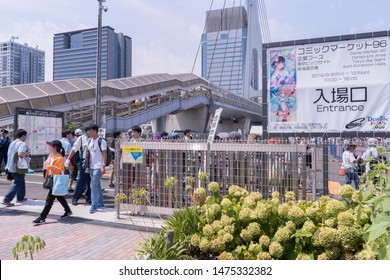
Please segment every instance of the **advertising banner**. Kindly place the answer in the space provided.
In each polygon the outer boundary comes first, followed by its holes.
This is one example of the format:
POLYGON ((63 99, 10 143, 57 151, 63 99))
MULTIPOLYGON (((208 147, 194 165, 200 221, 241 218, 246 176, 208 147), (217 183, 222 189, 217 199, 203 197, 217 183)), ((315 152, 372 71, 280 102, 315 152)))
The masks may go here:
POLYGON ((389 130, 390 80, 390 55, 389 38, 385 37, 369 38, 371 39, 343 41, 328 43, 303 45, 268 49, 267 53, 268 61, 268 132, 330 132, 353 131, 384 131, 389 130))

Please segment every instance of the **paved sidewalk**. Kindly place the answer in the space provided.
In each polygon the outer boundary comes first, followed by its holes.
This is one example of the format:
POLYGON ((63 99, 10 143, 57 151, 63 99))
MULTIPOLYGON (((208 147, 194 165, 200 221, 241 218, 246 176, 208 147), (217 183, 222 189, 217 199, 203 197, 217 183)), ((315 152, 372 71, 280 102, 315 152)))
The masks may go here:
MULTIPOLYGON (((153 235, 161 226, 163 222, 159 219, 153 219, 146 217, 129 216, 121 215, 121 219, 117 219, 115 208, 105 208, 93 214, 89 214, 89 205, 70 206, 74 215, 65 219, 59 219, 64 212, 59 202, 55 201, 45 224, 37 225, 32 223, 42 210, 45 202, 40 200, 29 200, 23 203, 17 203, 12 207, 6 207, 0 203, 0 259, 13 259, 12 248, 25 234, 37 235, 46 242, 46 248, 33 257, 34 259, 51 260, 122 260, 135 258, 135 252, 139 247, 139 243, 153 235)), ((20 254, 20 259, 25 259, 20 254)))

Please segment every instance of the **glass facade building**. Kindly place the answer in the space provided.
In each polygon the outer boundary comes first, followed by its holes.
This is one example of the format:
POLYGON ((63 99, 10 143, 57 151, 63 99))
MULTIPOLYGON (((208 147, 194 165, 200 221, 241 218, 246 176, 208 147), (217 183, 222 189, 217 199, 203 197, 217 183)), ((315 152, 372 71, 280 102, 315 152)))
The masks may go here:
POLYGON ((0 86, 6 86, 22 84, 43 82, 45 78, 45 52, 36 48, 30 47, 26 44, 20 44, 12 41, 2 42, 0 44, 0 86))
POLYGON ((205 31, 202 35, 202 77, 217 85, 223 87, 232 92, 242 96, 243 94, 243 75, 245 68, 245 61, 246 53, 248 28, 247 15, 245 8, 241 6, 223 9, 207 11, 206 19, 207 17, 205 31))
MULTIPOLYGON (((83 30, 73 31, 56 34, 54 36, 53 75, 53 80, 59 80, 75 78, 96 78, 97 38, 97 28, 92 28, 83 30)), ((102 29, 101 68, 101 78, 105 80, 132 76, 132 39, 122 33, 116 33, 113 28, 105 25, 102 29)))

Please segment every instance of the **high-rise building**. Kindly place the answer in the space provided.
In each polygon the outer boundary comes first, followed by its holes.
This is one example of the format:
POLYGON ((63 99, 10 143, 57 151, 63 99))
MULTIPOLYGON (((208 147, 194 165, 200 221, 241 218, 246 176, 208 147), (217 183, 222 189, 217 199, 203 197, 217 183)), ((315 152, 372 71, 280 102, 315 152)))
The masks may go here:
POLYGON ((41 82, 43 82, 45 78, 45 52, 37 48, 30 47, 26 44, 20 44, 11 39, 10 41, 2 42, 0 44, 0 85, 3 86, 41 82))
MULTIPOLYGON (((97 28, 73 31, 59 33, 54 35, 53 77, 53 80, 58 80, 74 78, 96 78, 97 38, 97 28)), ((127 77, 132 76, 132 39, 122 33, 116 33, 112 27, 104 26, 102 30, 101 67, 101 77, 103 80, 127 77)))
POLYGON ((202 36, 202 77, 235 93, 241 95, 243 94, 243 72, 245 59, 247 38, 247 17, 245 7, 233 7, 229 8, 208 11, 206 17, 207 18, 205 32, 202 36))
POLYGON ((259 5, 258 0, 246 0, 246 7, 239 6, 208 11, 206 15, 206 20, 205 33, 202 34, 202 77, 213 83, 241 96, 248 99, 252 99, 261 95, 261 58, 262 40, 259 17, 259 5))

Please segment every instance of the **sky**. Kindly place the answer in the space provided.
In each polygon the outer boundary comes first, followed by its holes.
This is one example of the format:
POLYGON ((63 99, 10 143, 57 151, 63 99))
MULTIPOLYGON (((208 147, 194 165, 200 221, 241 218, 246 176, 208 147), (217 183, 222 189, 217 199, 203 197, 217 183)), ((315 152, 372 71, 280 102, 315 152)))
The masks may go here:
MULTIPOLYGON (((246 1, 242 0, 108 0, 103 4, 108 7, 108 11, 103 14, 103 25, 108 25, 114 28, 116 32, 121 32, 131 37, 133 41, 133 76, 154 73, 190 73, 194 66, 194 73, 200 76, 200 51, 197 58, 197 53, 206 18, 206 11, 210 9, 221 9, 225 3, 226 7, 237 6, 246 1)), ((390 30, 390 0, 264 0, 271 38, 273 42, 376 31, 390 30)), ((53 45, 53 34, 88 28, 97 27, 98 0, 0 0, 2 11, 0 18, 0 42, 7 41, 13 36, 19 37, 16 42, 27 44, 45 51, 46 61, 46 81, 52 81, 53 45)))

